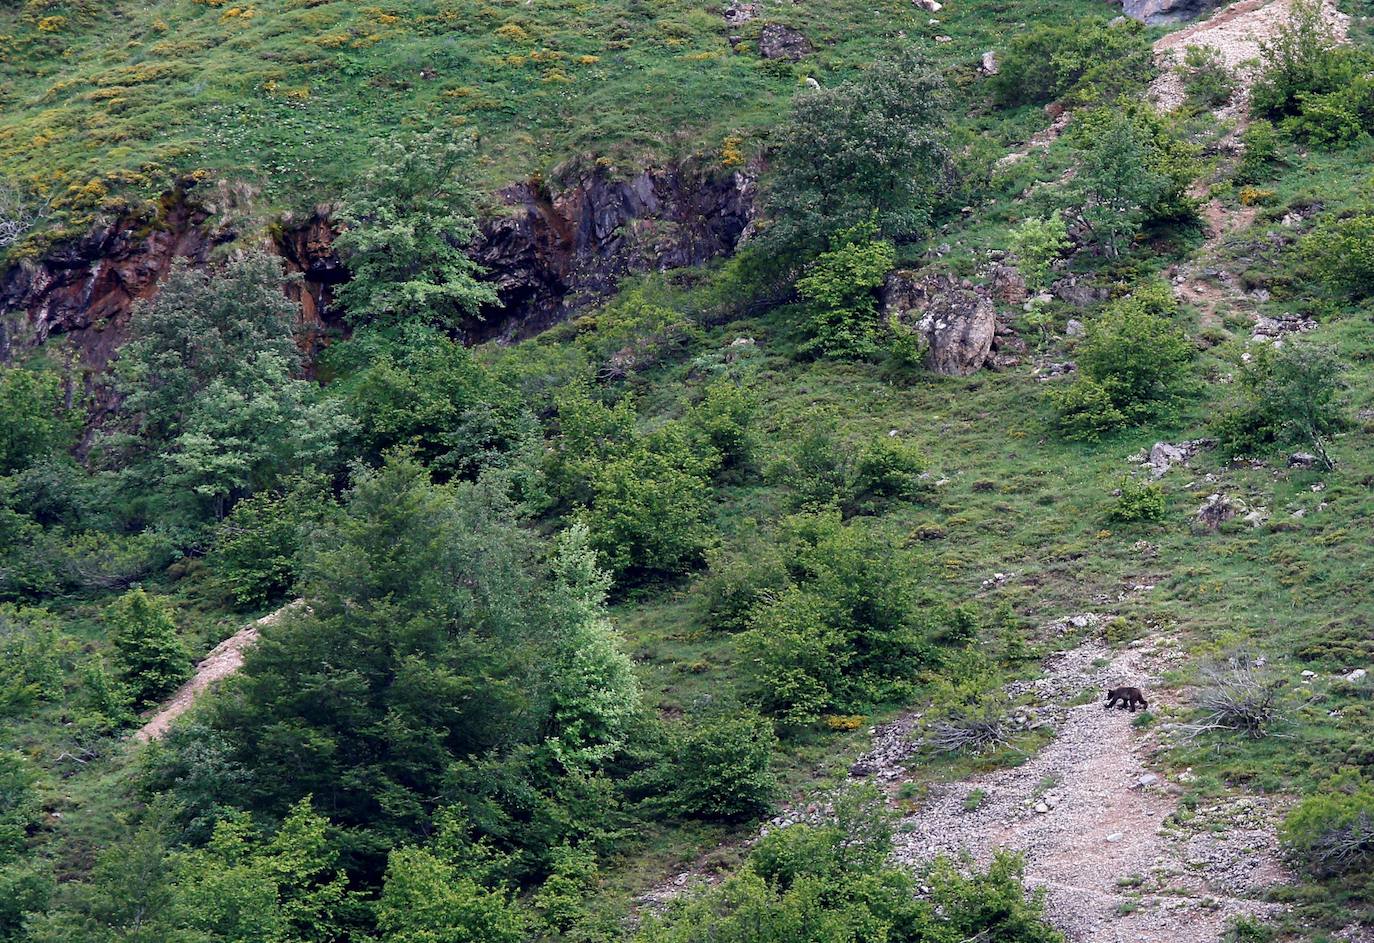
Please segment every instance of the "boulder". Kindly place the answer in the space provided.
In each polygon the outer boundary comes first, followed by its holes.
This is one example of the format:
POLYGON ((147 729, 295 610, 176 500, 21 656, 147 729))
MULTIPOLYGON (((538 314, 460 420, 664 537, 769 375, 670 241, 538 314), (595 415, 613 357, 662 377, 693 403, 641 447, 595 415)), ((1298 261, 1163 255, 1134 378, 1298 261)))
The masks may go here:
POLYGON ((768 24, 763 27, 759 42, 759 52, 765 58, 771 60, 783 59, 796 61, 813 51, 812 46, 802 33, 790 27, 780 24, 768 24))
POLYGON ((995 300, 1005 304, 1021 304, 1026 300, 1028 293, 1025 280, 1014 266, 999 263, 992 266, 989 272, 989 287, 995 300))
POLYGON ((756 18, 760 12, 758 3, 744 2, 740 0, 733 0, 722 10, 722 16, 729 25, 736 26, 746 23, 756 18))
POLYGON ((989 76, 998 74, 999 68, 995 52, 991 51, 985 51, 981 56, 979 69, 982 73, 989 76))
POLYGON ((977 371, 988 358, 996 328, 996 309, 989 299, 970 290, 960 288, 945 291, 935 296, 917 326, 929 345, 925 364, 936 373, 952 376, 967 376, 977 371))
POLYGON ((1123 11, 1126 16, 1149 25, 1177 23, 1197 18, 1219 5, 1218 0, 1123 0, 1123 11))
POLYGON ((1288 457, 1288 466, 1294 468, 1310 469, 1316 466, 1318 459, 1315 455, 1305 452, 1295 452, 1288 457))
POLYGON ((1215 531, 1219 529, 1221 524, 1233 518, 1244 509, 1242 505, 1220 493, 1215 493, 1209 496, 1197 512, 1197 520, 1207 530, 1215 531))

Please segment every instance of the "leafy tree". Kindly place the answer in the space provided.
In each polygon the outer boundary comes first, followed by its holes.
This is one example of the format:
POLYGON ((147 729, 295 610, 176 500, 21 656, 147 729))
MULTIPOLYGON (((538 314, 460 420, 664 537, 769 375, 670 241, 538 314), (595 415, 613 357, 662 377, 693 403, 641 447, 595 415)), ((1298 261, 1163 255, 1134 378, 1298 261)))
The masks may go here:
POLYGON ((829 236, 874 220, 882 239, 900 239, 915 236, 928 228, 945 162, 945 83, 939 72, 920 51, 908 48, 895 58, 876 63, 857 78, 833 88, 812 91, 798 96, 778 141, 775 168, 766 199, 771 221, 768 239, 787 250, 811 254, 825 247, 829 236))
POLYGON ((1339 39, 1326 19, 1320 0, 1301 0, 1291 6, 1288 18, 1269 39, 1261 43, 1261 67, 1251 92, 1250 105, 1254 116, 1275 119, 1301 113, 1304 97, 1329 93, 1343 88, 1368 66, 1360 55, 1341 48, 1339 39))
POLYGON ((400 139, 373 140, 374 165, 346 200, 339 216, 343 229, 335 244, 346 260, 353 278, 338 289, 339 300, 355 323, 373 323, 386 328, 424 324, 456 332, 484 306, 497 303, 496 290, 478 281, 482 270, 464 251, 478 234, 475 219, 478 196, 466 173, 473 156, 472 140, 435 131, 400 139))
POLYGON ((231 943, 330 943, 350 939, 352 926, 360 917, 361 906, 339 864, 337 849, 327 834, 328 822, 315 812, 308 796, 294 805, 271 838, 264 841, 253 828, 251 817, 244 813, 233 813, 218 823, 207 846, 173 855, 171 859, 175 896, 173 908, 176 923, 209 939, 231 943))
POLYGON ((292 332, 298 307, 284 296, 280 260, 262 253, 247 253, 215 273, 190 268, 184 261, 177 261, 154 302, 137 305, 130 324, 131 336, 115 364, 117 386, 124 397, 120 432, 104 439, 107 458, 125 480, 136 504, 145 505, 168 526, 194 527, 207 517, 222 518, 237 499, 271 486, 287 473, 333 464, 335 443, 347 423, 309 381, 292 379, 300 363, 292 332))
POLYGON ((797 283, 798 292, 808 305, 807 341, 803 351, 824 354, 868 354, 877 350, 877 339, 882 323, 878 313, 876 292, 895 263, 895 249, 889 242, 875 239, 876 225, 867 222, 832 237, 830 250, 822 254, 807 267, 806 273, 797 283))
POLYGON ((0 366, 0 475, 10 475, 73 446, 77 426, 75 413, 66 407, 61 378, 56 372, 0 366))
POLYGON ((419 848, 400 848, 390 853, 382 894, 376 905, 377 925, 384 943, 519 943, 525 938, 523 917, 503 894, 487 890, 431 853, 419 848))
POLYGON ((140 588, 126 593, 110 604, 105 613, 105 619, 109 626, 109 637, 114 649, 114 660, 122 680, 130 689, 137 704, 143 706, 161 699, 191 674, 192 666, 189 651, 179 635, 171 606, 166 600, 149 595, 140 588))
POLYGON ((1108 25, 1099 20, 1082 19, 1060 24, 1041 25, 1015 33, 1000 57, 998 74, 991 80, 995 96, 1005 105, 1043 104, 1056 100, 1075 105, 1115 100, 1121 95, 1142 92, 1154 76, 1151 44, 1142 25, 1131 20, 1108 25))
POLYGON ((1019 261, 1019 268, 1029 287, 1036 289, 1043 287, 1052 265, 1070 245, 1066 224, 1061 213, 1057 211, 1045 218, 1028 218, 1010 232, 1010 248, 1019 261))
POLYGON ((1118 255, 1145 223, 1190 217, 1196 210, 1186 191, 1192 180, 1195 148, 1182 142, 1155 108, 1139 101, 1119 100, 1115 105, 1086 113, 1074 122, 1070 136, 1079 157, 1079 170, 1075 185, 1082 207, 1082 217, 1110 255, 1118 255))
POLYGON ((356 420, 356 435, 362 458, 375 463, 388 450, 400 446, 410 447, 438 476, 475 479, 484 468, 508 466, 535 438, 537 427, 517 392, 474 359, 472 353, 457 342, 438 335, 428 335, 421 344, 377 345, 382 349, 367 357, 368 362, 338 384, 347 410, 356 420))
POLYGON ((330 500, 318 483, 299 482, 285 493, 267 491, 256 494, 238 503, 230 514, 217 526, 206 560, 213 586, 237 607, 246 609, 259 608, 283 598, 293 590, 299 577, 301 552, 307 537, 306 530, 321 520, 330 500))
POLYGON ((1326 221, 1303 239, 1300 245, 1303 257, 1320 283, 1334 291, 1356 300, 1374 295, 1374 214, 1362 213, 1338 219, 1326 221))
POLYGON ((1332 350, 1314 344, 1286 343, 1281 349, 1263 348, 1248 364, 1243 364, 1238 383, 1240 399, 1218 418, 1215 428, 1223 447, 1234 453, 1256 453, 1280 445, 1296 445, 1312 449, 1327 470, 1335 467, 1326 446, 1330 436, 1345 427, 1347 420, 1340 398, 1343 387, 1341 377, 1345 366, 1332 350))
POLYGON ((607 760, 625 744, 631 722, 640 707, 640 689, 631 663, 620 647, 620 641, 606 614, 605 601, 611 578, 598 568, 586 525, 574 524, 557 542, 553 563, 555 594, 552 602, 561 626, 555 654, 547 670, 550 681, 549 726, 544 739, 562 764, 574 770, 588 770, 607 760))

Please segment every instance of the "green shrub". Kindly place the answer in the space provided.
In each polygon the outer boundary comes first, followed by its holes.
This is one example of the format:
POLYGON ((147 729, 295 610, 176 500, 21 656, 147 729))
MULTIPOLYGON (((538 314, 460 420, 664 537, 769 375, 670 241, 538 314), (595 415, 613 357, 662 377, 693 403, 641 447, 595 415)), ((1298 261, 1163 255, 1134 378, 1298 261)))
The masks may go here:
POLYGON ((876 292, 895 263, 895 250, 891 243, 875 239, 876 226, 867 224, 840 233, 832 240, 830 250, 819 255, 796 285, 808 308, 807 340, 803 352, 829 355, 848 354, 868 355, 876 351, 881 327, 876 292))
POLYGON ((675 784, 668 801, 676 812, 689 817, 721 821, 736 821, 761 815, 770 809, 778 791, 778 782, 771 768, 773 752, 778 744, 770 721, 746 711, 712 713, 689 721, 674 747, 673 775, 675 784))
POLYGON ((205 559, 215 589, 235 606, 244 609, 259 608, 283 598, 294 589, 299 571, 299 558, 309 525, 322 519, 329 501, 322 489, 303 485, 288 493, 264 492, 241 501, 217 527, 213 541, 205 559))
POLYGON ((92 530, 75 534, 67 538, 57 551, 59 572, 65 585, 84 590, 103 590, 122 589, 168 563, 174 553, 167 538, 154 532, 126 535, 92 530))
POLYGON ((775 542, 754 537, 736 545, 714 547, 707 552, 708 573, 702 584, 702 593, 706 606, 708 626, 720 631, 735 632, 747 629, 753 609, 769 595, 785 588, 788 582, 788 572, 780 549, 775 542))
POLYGON ((1305 798, 1289 814, 1283 824, 1280 837, 1296 862, 1316 877, 1328 878, 1368 871, 1374 864, 1374 785, 1358 773, 1340 774, 1319 793, 1305 798))
POLYGON ((1196 201, 1187 195, 1195 173, 1197 148, 1181 139, 1167 117, 1143 101, 1122 99, 1111 105, 1082 114, 1071 125, 1069 137, 1078 155, 1078 173, 1073 186, 1093 238, 1113 257, 1126 248, 1139 230, 1148 224, 1189 219, 1196 215, 1196 201))
POLYGON ((1303 95, 1320 95, 1337 91, 1347 86, 1365 67, 1362 55, 1342 46, 1324 17, 1320 0, 1301 0, 1292 6, 1289 17, 1269 41, 1261 43, 1261 70, 1251 92, 1251 111, 1255 116, 1276 119, 1301 113, 1303 95))
POLYGON ((1028 286, 1033 290, 1043 287, 1051 266, 1070 245, 1066 224, 1061 213, 1057 211, 1045 218, 1028 218, 1010 232, 1010 249, 1018 259, 1020 271, 1028 286))
POLYGON ((1080 376, 1069 382, 1050 387, 1048 397, 1056 411, 1056 426, 1066 438, 1081 441, 1097 441, 1103 436, 1124 427, 1128 422, 1126 415, 1116 408, 1108 391, 1099 383, 1085 376, 1080 376))
POLYGON ((422 343, 390 344, 373 335, 365 335, 339 347, 354 346, 353 351, 334 352, 335 366, 349 372, 335 387, 348 414, 356 420, 355 442, 362 458, 375 464, 391 448, 410 447, 442 479, 454 477, 472 481, 486 469, 510 467, 537 438, 537 425, 514 389, 477 360, 465 346, 440 334, 426 335, 422 343), (351 355, 364 362, 348 367, 338 362, 351 355))
POLYGON ((579 514, 592 533, 592 543, 599 553, 604 566, 620 581, 631 583, 678 575, 702 563, 705 552, 715 540, 715 531, 709 521, 711 490, 706 477, 673 450, 656 451, 648 448, 607 464, 593 477, 591 505, 579 514))
POLYGON ((1300 113, 1283 120, 1283 128, 1291 136, 1300 141, 1328 149, 1336 149, 1349 146, 1374 127, 1374 79, 1361 75, 1351 80, 1348 84, 1336 91, 1324 94, 1304 93, 1299 95, 1300 113))
POLYGON ((1056 409, 1058 426, 1068 438, 1091 440, 1120 427, 1158 413, 1193 384, 1188 370, 1195 353, 1185 334, 1171 324, 1168 317, 1176 306, 1166 286, 1144 286, 1125 298, 1112 303, 1089 327, 1086 339, 1078 348, 1079 377, 1069 384, 1050 387, 1049 397, 1056 409))
POLYGON ((881 435, 856 442, 838 436, 839 417, 827 410, 816 410, 789 429, 790 449, 771 464, 766 473, 770 480, 791 490, 798 507, 830 506, 839 508, 846 516, 874 512, 891 500, 918 500, 929 494, 931 487, 923 476, 926 468, 925 458, 919 447, 897 436, 881 435))
POLYGON ((1164 489, 1156 483, 1141 481, 1125 476, 1121 481, 1117 499, 1107 512, 1107 520, 1124 523, 1143 523, 1158 522, 1164 519, 1166 510, 1164 489))
POLYGON ((1004 105, 1041 104, 1056 100, 1075 105, 1114 100, 1121 95, 1141 92, 1154 75, 1150 43, 1142 26, 1132 20, 1108 26, 1099 20, 1079 20, 1059 25, 1039 25, 1014 35, 1001 57, 998 74, 992 79, 993 92, 1004 105))
POLYGON ((1220 53, 1214 46, 1186 46, 1183 64, 1177 67, 1189 104, 1198 109, 1215 109, 1229 102, 1235 93, 1236 83, 1234 76, 1228 70, 1220 53))
POLYGON ((634 373, 644 370, 670 357, 680 355, 700 343, 703 337, 700 327, 684 313, 669 306, 651 301, 642 289, 634 288, 622 292, 589 319, 594 323, 594 329, 579 336, 578 343, 587 349, 592 358, 599 366, 599 375, 606 380, 623 379, 634 373))
POLYGON ((926 470, 926 463, 923 451, 913 443, 895 435, 879 435, 865 443, 858 452, 853 475, 852 497, 849 503, 863 509, 875 499, 891 499, 914 500, 929 492, 931 488, 922 477, 926 470))
POLYGON ((120 679, 130 690, 137 706, 145 706, 158 700, 170 692, 191 674, 192 664, 188 649, 179 636, 171 605, 165 600, 149 595, 140 588, 126 593, 107 607, 105 617, 120 679))
POLYGON ((806 725, 828 712, 852 714, 869 703, 892 701, 910 693, 916 674, 939 659, 939 644, 959 645, 967 641, 967 615, 921 597, 919 568, 883 533, 864 519, 844 524, 835 512, 797 516, 786 521, 783 543, 789 556, 790 585, 763 598, 755 608, 741 645, 749 660, 750 691, 763 710, 793 725, 806 725))
POLYGON ((689 412, 685 420, 694 433, 705 438, 708 449, 718 455, 721 474, 737 479, 750 470, 754 457, 756 442, 754 424, 758 407, 757 396, 742 384, 720 379, 706 388, 701 399, 689 412))
POLYGON ((1243 185, 1255 184, 1272 176, 1274 167, 1279 160, 1280 136, 1271 122, 1256 118, 1241 134, 1242 154, 1234 174, 1234 182, 1243 185))
POLYGON ((1357 300, 1374 295, 1374 214, 1362 213, 1323 223, 1301 241, 1302 256, 1319 282, 1329 289, 1357 300))
POLYGON ((1269 346, 1258 351, 1249 363, 1243 364, 1236 386, 1238 398, 1218 417, 1213 426, 1222 448, 1231 454, 1260 454, 1279 445, 1297 445, 1312 449, 1328 469, 1333 464, 1325 446, 1330 436, 1346 426, 1348 420, 1339 398, 1343 388, 1341 377, 1345 366, 1331 350, 1316 345, 1290 342, 1278 349, 1269 346))
POLYGON ((39 703, 60 697, 63 690, 63 653, 69 646, 59 629, 57 620, 44 609, 0 605, 0 718, 30 711, 39 703))

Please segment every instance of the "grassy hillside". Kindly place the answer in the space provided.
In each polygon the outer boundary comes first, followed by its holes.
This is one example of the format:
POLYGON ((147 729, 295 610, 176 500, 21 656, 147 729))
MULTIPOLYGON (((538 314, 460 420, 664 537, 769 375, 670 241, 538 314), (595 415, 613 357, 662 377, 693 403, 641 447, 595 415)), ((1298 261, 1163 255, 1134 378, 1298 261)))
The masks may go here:
MULTIPOLYGON (((762 219, 773 226, 842 194, 823 227, 782 242, 770 226, 734 260, 629 279, 606 305, 527 342, 465 350, 443 332, 468 277, 434 219, 465 221, 466 199, 379 169, 353 232, 352 337, 331 347, 316 381, 303 379, 275 261, 250 255, 207 274, 175 270, 157 304, 139 312, 116 370, 124 405, 77 460, 81 403, 67 401, 61 365, 34 360, 0 376, 0 943, 215 941, 769 941, 819 920, 833 936, 1058 943, 1010 862, 965 880, 940 865, 918 878, 886 868, 891 812, 918 817, 940 788, 1028 762, 1059 731, 1005 724, 1008 710, 1096 710, 1100 691, 1027 688, 1062 650, 1162 652, 1149 712, 1120 725, 1126 753, 1162 780, 1137 828, 1228 833, 1215 804, 1245 802, 1266 845, 1184 862, 1199 879, 1282 852, 1294 870, 1273 890, 1225 901, 1269 916, 1236 924, 1229 941, 1330 941, 1342 927, 1370 923, 1374 754, 1368 743, 1374 634, 1374 321, 1374 217, 1364 179, 1374 147, 1367 41, 1298 44, 1316 66, 1271 80, 1271 105, 1159 115, 1146 104, 1150 33, 1116 26, 1101 3, 955 1, 934 15, 906 1, 771 4, 737 28, 708 3, 427 1, 376 8, 332 1, 28 3, 0 9, 0 159, 9 175, 51 194, 71 224, 120 200, 153 199, 181 172, 246 184, 271 211, 338 195, 372 164, 371 137, 391 135, 444 154, 445 138, 402 136, 437 126, 480 134, 473 181, 485 188, 591 154, 623 167, 692 155, 734 164, 772 144, 762 219), (923 329, 878 307, 893 268, 943 302, 996 313, 1001 366, 948 377, 926 367, 923 329), (239 674, 149 746, 130 736, 206 652, 249 619, 300 595, 311 603, 266 631, 239 674), (917 739, 947 722, 997 728, 981 750, 913 749, 896 778, 833 798, 877 725, 900 717, 917 739), (899 99, 906 76, 875 61, 910 46, 923 47, 949 84, 946 111, 932 116, 899 99), (644 891, 676 890, 684 870, 724 881, 724 889, 637 935, 644 891), (1205 727, 1213 689, 1271 697, 1261 725, 1205 727), (770 21, 799 28, 817 48, 797 63, 761 60, 756 39, 770 21), (913 155, 912 132, 936 140, 916 188, 872 183, 913 155), (1190 457, 1154 478, 1141 465, 1155 442, 1195 443, 1190 457), (760 824, 781 809, 802 820, 749 850, 760 824), (1323 350, 1322 376, 1262 371, 1323 350), (854 159, 837 180, 810 133, 854 159), (1045 133, 1049 102, 1073 110, 1064 133, 1045 133), (983 49, 999 51, 1000 82, 975 73, 983 49), (1031 282, 1027 297, 992 287, 1010 270, 1031 282), (1233 512, 1214 526, 1198 514, 1218 494, 1233 512)), ((1127 837, 1110 919, 1128 919, 1155 860, 1130 860, 1127 837)), ((1140 787, 1107 774, 1103 798, 1140 787)))
POLYGON ((481 177, 492 186, 546 172, 569 157, 599 157, 632 171, 652 161, 694 156, 734 163, 752 155, 806 76, 830 83, 895 47, 900 37, 952 37, 936 51, 949 62, 968 62, 1026 20, 1052 20, 1099 10, 1085 0, 1056 0, 1029 10, 1007 3, 953 4, 933 26, 929 14, 905 0, 811 4, 762 3, 759 17, 735 27, 727 23, 716 3, 573 0, 532 4, 511 0, 426 0, 375 7, 349 2, 175 0, 99 3, 88 0, 26 0, 0 8, 0 157, 7 176, 37 188, 74 212, 90 213, 116 198, 154 199, 177 174, 201 173, 251 186, 267 208, 298 209, 337 195, 367 163, 370 138, 434 125, 472 128, 480 137, 481 177), (797 62, 764 60, 756 49, 761 28, 767 23, 783 23, 806 34, 816 51, 797 62))

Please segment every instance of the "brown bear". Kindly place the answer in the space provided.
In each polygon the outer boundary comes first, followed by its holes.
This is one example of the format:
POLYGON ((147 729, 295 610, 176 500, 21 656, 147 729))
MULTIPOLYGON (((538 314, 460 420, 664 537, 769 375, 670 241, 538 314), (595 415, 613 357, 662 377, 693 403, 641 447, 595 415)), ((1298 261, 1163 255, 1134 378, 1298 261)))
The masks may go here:
POLYGON ((1138 704, 1143 709, 1148 708, 1148 703, 1138 687, 1119 687, 1108 690, 1106 703, 1103 709, 1109 709, 1119 702, 1120 706, 1134 712, 1138 704))

